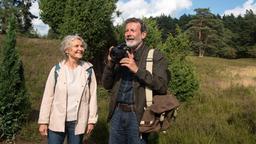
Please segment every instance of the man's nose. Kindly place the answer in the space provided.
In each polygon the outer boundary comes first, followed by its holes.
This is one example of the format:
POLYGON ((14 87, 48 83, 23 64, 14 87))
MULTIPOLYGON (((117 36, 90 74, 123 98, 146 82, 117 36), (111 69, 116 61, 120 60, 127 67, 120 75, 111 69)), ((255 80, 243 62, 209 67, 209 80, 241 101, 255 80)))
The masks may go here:
POLYGON ((131 36, 131 31, 128 31, 124 34, 127 36, 131 36))

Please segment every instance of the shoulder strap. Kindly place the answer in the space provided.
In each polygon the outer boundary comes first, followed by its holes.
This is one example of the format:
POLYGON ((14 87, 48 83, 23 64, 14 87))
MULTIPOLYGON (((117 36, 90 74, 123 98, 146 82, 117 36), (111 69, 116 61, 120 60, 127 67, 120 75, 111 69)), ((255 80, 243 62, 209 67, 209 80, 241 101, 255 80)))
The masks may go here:
POLYGON ((60 67, 59 63, 55 65, 54 78, 55 76, 55 83, 57 81, 58 75, 60 68, 60 67))
MULTIPOLYGON (((60 67, 59 63, 55 65, 54 77, 55 79, 54 89, 55 91, 55 87, 57 82, 58 74, 59 76, 60 67)), ((88 80, 90 81, 91 80, 92 68, 91 66, 90 68, 89 68, 86 70, 89 74, 88 80)))
POLYGON ((89 77, 88 78, 90 82, 91 78, 93 68, 91 67, 86 70, 89 74, 89 77))
POLYGON ((54 77, 55 79, 54 90, 55 92, 55 88, 57 81, 57 80, 59 73, 60 67, 59 63, 55 65, 54 77))
MULTIPOLYGON (((148 55, 146 61, 146 70, 148 70, 152 75, 153 67, 153 57, 154 49, 150 49, 148 53, 148 55)), ((148 108, 150 105, 152 105, 153 99, 153 95, 152 90, 148 87, 145 88, 146 100, 146 104, 148 108)))

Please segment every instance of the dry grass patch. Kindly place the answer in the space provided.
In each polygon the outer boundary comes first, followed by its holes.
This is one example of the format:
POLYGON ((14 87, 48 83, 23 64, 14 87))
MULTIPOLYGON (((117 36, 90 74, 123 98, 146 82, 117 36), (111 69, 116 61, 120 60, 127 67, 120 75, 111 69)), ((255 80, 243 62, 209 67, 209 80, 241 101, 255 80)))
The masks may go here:
POLYGON ((227 67, 225 71, 221 72, 220 74, 225 77, 225 79, 218 81, 216 81, 216 84, 221 88, 225 89, 229 88, 233 85, 240 85, 246 87, 252 86, 256 86, 256 67, 254 66, 250 66, 242 67, 229 66, 231 67, 227 67))

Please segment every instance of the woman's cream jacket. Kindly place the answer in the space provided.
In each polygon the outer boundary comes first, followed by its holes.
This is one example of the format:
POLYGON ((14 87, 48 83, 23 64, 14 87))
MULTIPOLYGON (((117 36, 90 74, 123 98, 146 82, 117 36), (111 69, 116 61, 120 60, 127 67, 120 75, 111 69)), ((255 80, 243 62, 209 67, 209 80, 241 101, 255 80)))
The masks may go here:
MULTIPOLYGON (((46 83, 42 101, 40 111, 38 123, 41 124, 48 124, 48 128, 53 131, 64 132, 65 128, 67 104, 67 81, 64 67, 64 61, 59 63, 60 67, 58 76, 55 85, 55 65, 51 70, 46 83)), ((82 70, 81 74, 79 92, 82 94, 77 99, 77 110, 76 108, 77 119, 75 129, 75 134, 84 134, 88 123, 96 123, 98 118, 97 109, 97 84, 95 74, 93 70, 89 79, 89 72, 86 70, 93 66, 91 63, 82 61, 81 64, 82 70)))

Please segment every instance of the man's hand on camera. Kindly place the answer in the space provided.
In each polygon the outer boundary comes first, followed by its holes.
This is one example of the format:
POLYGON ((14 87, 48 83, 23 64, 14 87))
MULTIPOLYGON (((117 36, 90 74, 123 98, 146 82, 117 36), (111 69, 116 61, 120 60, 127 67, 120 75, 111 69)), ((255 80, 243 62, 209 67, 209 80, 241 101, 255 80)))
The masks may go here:
POLYGON ((132 73, 136 73, 138 71, 138 67, 134 59, 134 57, 133 53, 131 53, 127 51, 127 53, 128 57, 121 59, 120 62, 121 66, 126 66, 128 69, 129 67, 129 69, 132 73))

